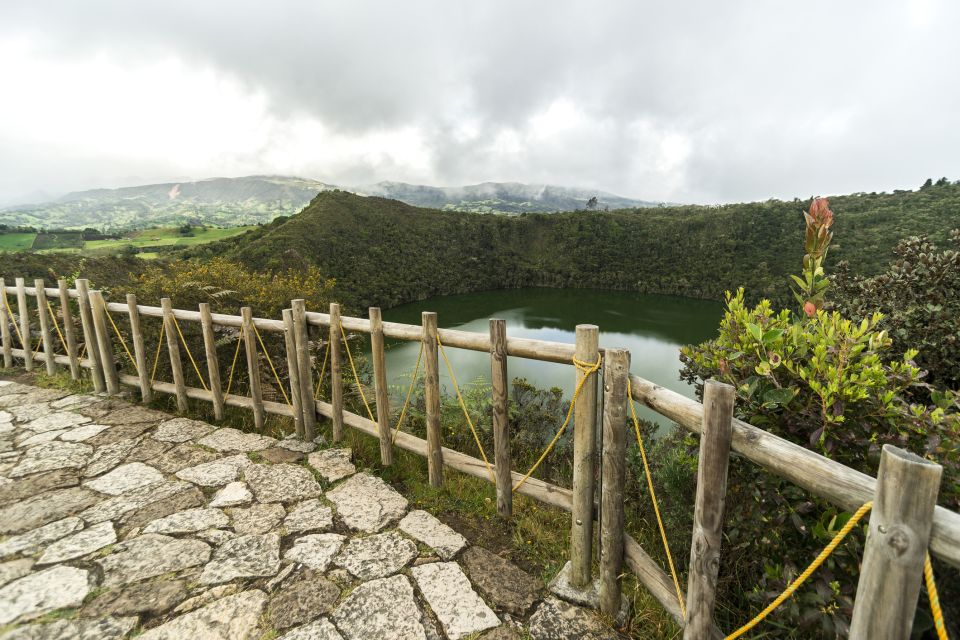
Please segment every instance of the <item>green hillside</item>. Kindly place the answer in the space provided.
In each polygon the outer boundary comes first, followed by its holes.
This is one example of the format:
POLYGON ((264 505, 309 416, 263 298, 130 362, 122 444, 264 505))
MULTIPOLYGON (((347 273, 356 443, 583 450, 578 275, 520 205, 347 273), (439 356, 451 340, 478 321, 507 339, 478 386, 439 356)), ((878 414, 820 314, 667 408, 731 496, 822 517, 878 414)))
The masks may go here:
MULTIPOLYGON (((341 299, 360 308, 370 305, 389 306, 434 295, 519 286, 584 287, 611 288, 719 299, 725 291, 744 285, 752 295, 783 297, 785 275, 799 269, 801 255, 802 213, 809 201, 775 201, 709 207, 691 206, 508 216, 445 212, 414 207, 392 200, 331 191, 320 193, 302 213, 236 237, 192 250, 197 256, 221 254, 257 269, 281 270, 311 263, 336 280, 341 299)), ((831 198, 837 239, 830 261, 848 260, 856 273, 875 274, 889 262, 891 249, 903 236, 928 233, 934 240, 945 241, 949 229, 960 226, 960 185, 946 185, 890 194, 858 194, 831 198)))

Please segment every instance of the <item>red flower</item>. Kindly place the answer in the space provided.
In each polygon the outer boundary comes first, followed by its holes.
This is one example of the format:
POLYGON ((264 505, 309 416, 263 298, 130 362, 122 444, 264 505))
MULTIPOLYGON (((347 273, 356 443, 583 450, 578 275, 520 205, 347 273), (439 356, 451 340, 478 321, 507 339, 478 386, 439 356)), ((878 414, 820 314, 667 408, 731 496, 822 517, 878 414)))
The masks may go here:
POLYGON ((828 199, 819 197, 814 199, 811 204, 809 214, 817 227, 828 228, 832 225, 833 219, 833 213, 829 208, 829 204, 828 199))
POLYGON ((811 318, 815 316, 817 312, 817 307, 812 301, 808 301, 803 305, 803 310, 806 315, 811 318))

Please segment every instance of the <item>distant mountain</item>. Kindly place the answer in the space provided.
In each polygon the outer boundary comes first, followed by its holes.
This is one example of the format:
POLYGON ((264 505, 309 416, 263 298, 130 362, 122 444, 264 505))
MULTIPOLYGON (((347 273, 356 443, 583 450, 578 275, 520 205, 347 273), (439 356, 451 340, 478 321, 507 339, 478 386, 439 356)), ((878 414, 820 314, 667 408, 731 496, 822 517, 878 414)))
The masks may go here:
POLYGON ((176 225, 187 223, 221 226, 237 226, 268 222, 282 215, 292 215, 303 209, 318 192, 335 188, 322 182, 294 177, 276 176, 251 176, 239 178, 216 178, 192 182, 166 183, 114 189, 99 189, 70 193, 55 200, 41 204, 12 206, 0 210, 0 224, 46 228, 82 229, 88 227, 109 231, 176 225))
POLYGON ((374 184, 347 188, 346 190, 362 195, 383 197, 398 200, 416 206, 459 211, 517 214, 527 212, 554 212, 586 209, 591 198, 597 197, 596 209, 600 210, 659 206, 661 203, 626 198, 602 191, 535 184, 485 182, 480 184, 457 187, 437 187, 385 181, 374 184))
POLYGON ((320 192, 338 188, 358 195, 382 197, 401 201, 411 205, 453 211, 510 214, 580 210, 590 208, 600 210, 658 206, 659 203, 629 199, 601 191, 516 183, 485 183, 460 187, 435 187, 394 182, 384 182, 356 187, 339 187, 315 180, 283 176, 252 176, 236 178, 214 178, 200 181, 172 182, 114 189, 96 189, 71 193, 46 203, 0 208, 0 224, 41 228, 81 229, 90 227, 109 232, 188 223, 218 226, 236 226, 270 222, 279 216, 292 215, 302 210, 320 192), (588 202, 595 197, 596 203, 588 206, 588 202))

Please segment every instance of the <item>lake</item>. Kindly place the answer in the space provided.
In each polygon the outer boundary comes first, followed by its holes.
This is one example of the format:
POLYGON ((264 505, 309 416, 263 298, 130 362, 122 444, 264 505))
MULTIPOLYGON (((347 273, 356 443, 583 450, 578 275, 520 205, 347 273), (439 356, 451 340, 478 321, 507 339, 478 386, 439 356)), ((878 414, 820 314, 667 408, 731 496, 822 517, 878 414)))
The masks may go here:
MULTIPOLYGON (((420 325, 422 311, 436 311, 440 327, 489 334, 489 318, 506 319, 508 336, 574 343, 576 324, 596 324, 600 329, 600 346, 627 348, 632 356, 632 373, 693 398, 693 388, 679 380, 679 346, 698 343, 715 336, 723 308, 721 303, 676 297, 607 290, 575 290, 530 288, 490 291, 432 298, 383 311, 383 320, 420 325)), ((521 377, 542 388, 561 387, 569 399, 575 385, 575 369, 570 366, 511 357, 507 360, 510 379, 521 377)), ((401 401, 417 358, 420 343, 388 341, 386 355, 387 370, 392 384, 399 386, 390 394, 401 401)), ((446 351, 461 387, 477 383, 490 384, 490 363, 488 354, 447 347, 446 351)), ((442 357, 440 363, 440 381, 448 394, 453 391, 442 357)), ((640 415, 666 426, 669 421, 644 408, 640 415)))

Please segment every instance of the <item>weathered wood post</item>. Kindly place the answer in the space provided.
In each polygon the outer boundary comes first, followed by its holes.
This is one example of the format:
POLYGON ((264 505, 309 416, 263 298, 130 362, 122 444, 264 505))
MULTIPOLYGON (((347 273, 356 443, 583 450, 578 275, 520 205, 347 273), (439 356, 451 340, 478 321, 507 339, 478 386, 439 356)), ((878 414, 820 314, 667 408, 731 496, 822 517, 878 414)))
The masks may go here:
POLYGON ((883 445, 877 483, 863 557, 849 636, 853 640, 897 640, 909 638, 916 609, 924 565, 943 467, 891 445, 883 445))
POLYGON ((207 364, 209 385, 213 400, 214 415, 216 420, 222 420, 224 415, 224 396, 220 374, 214 329, 211 311, 209 303, 200 303, 199 307, 204 345, 207 364))
POLYGON ((147 362, 147 358, 144 340, 141 328, 140 315, 135 294, 128 293, 126 297, 129 320, 131 328, 131 338, 133 343, 135 359, 141 393, 141 401, 146 404, 152 401, 152 389, 147 362))
POLYGON ((99 345, 93 320, 93 313, 90 302, 89 291, 89 283, 87 279, 76 279, 76 286, 78 293, 78 302, 85 347, 90 366, 91 377, 96 393, 104 393, 106 387, 100 355, 99 345))
POLYGON ((330 351, 330 378, 332 413, 332 439, 334 443, 341 442, 343 435, 343 397, 340 350, 341 346, 340 304, 331 302, 330 307, 329 347, 330 351))
POLYGON ((300 394, 302 401, 302 407, 304 438, 309 441, 313 441, 316 436, 316 407, 313 401, 314 390, 312 372, 312 366, 309 349, 309 335, 306 317, 305 301, 301 299, 294 299, 291 304, 295 331, 294 336, 299 369, 300 394))
POLYGON ((437 314, 433 312, 422 312, 422 338, 424 353, 424 376, 426 419, 428 450, 427 455, 429 481, 432 487, 440 487, 443 483, 443 465, 441 433, 439 373, 437 331, 437 314))
POLYGON ((162 298, 161 302, 163 322, 172 374, 174 384, 178 410, 182 412, 188 411, 188 398, 184 378, 177 331, 174 321, 172 303, 169 298, 162 298))
POLYGON ((258 356, 255 339, 252 311, 251 307, 242 307, 241 311, 244 345, 248 368, 249 382, 255 426, 258 431, 262 431, 265 417, 260 380, 258 356))
POLYGON ((603 613, 615 617, 620 610, 621 600, 621 577, 624 552, 624 504, 623 495, 625 480, 627 420, 627 392, 630 363, 630 353, 619 348, 605 351, 603 383, 604 387, 603 444, 601 490, 600 549, 600 608, 603 613))
POLYGON ((384 340, 381 311, 378 307, 369 307, 369 317, 371 325, 371 350, 374 372, 375 393, 381 460, 382 466, 390 466, 393 461, 393 457, 390 420, 391 418, 384 348, 384 340))
POLYGON ((107 324, 106 315, 107 311, 102 294, 99 290, 89 291, 89 297, 94 327, 99 347, 100 359, 106 385, 107 392, 112 395, 119 393, 119 380, 112 342, 107 324))
MULTIPOLYGON (((292 309, 283 309, 282 316, 284 327, 284 336, 288 367, 288 373, 290 381, 291 398, 293 405, 295 431, 298 438, 303 440, 305 436, 304 429, 304 400, 301 395, 300 369, 293 314, 292 309)), ((305 402, 312 402, 312 398, 308 397, 305 402)))
POLYGON ((697 640, 715 638, 714 610, 721 549, 722 534, 735 393, 735 387, 709 379, 705 384, 703 401, 704 413, 698 463, 697 486, 690 558, 684 633, 684 640, 697 640))
MULTIPOLYGON (((583 588, 591 582, 594 496, 597 397, 596 378, 591 374, 590 379, 584 381, 575 407, 574 422, 574 436, 570 557, 571 563, 570 582, 574 587, 583 588)), ((575 359, 581 363, 593 365, 599 356, 599 328, 595 325, 583 324, 577 325, 575 336, 575 359)), ((586 374, 580 367, 576 367, 576 384, 580 384, 586 374)))
POLYGON ((80 380, 80 365, 79 361, 75 326, 71 311, 69 291, 67 283, 63 278, 58 280, 59 297, 62 315, 63 329, 66 342, 67 354, 69 358, 69 364, 72 380, 80 380))
POLYGON ((509 519, 512 515, 512 460, 509 436, 508 390, 509 383, 506 338, 506 321, 502 319, 491 319, 489 323, 491 347, 492 417, 496 479, 497 511, 500 518, 509 519))
POLYGON ((0 295, 2 295, 0 314, 2 314, 3 318, 2 326, 0 326, 0 335, 2 335, 2 345, 4 361, 4 367, 9 368, 13 367, 12 342, 12 338, 10 332, 9 324, 16 321, 8 311, 9 307, 5 282, 3 278, 0 278, 0 295))
POLYGON ((35 292, 38 310, 39 322, 44 348, 44 358, 46 365, 46 371, 48 375, 55 375, 56 371, 55 352, 53 337, 50 325, 52 321, 48 316, 47 301, 44 279, 35 279, 35 292))
POLYGON ((33 370, 33 353, 27 302, 24 278, 16 278, 18 312, 21 328, 22 345, 24 353, 24 367, 27 372, 33 370))

